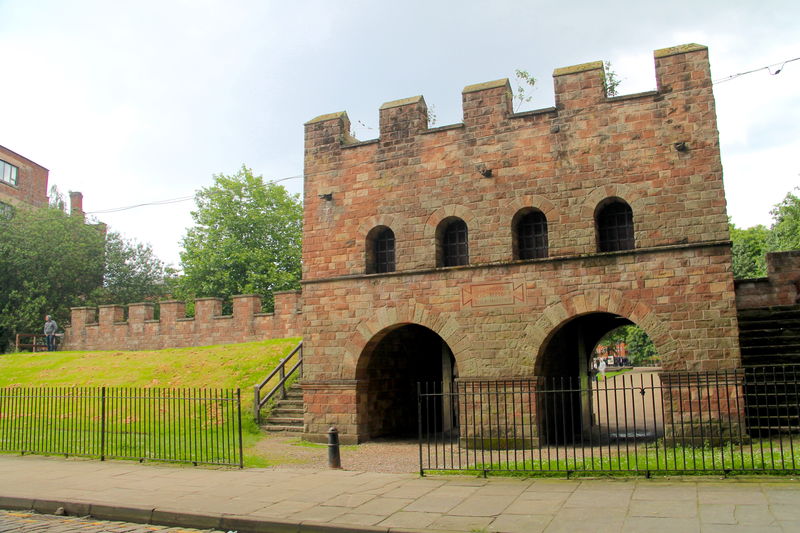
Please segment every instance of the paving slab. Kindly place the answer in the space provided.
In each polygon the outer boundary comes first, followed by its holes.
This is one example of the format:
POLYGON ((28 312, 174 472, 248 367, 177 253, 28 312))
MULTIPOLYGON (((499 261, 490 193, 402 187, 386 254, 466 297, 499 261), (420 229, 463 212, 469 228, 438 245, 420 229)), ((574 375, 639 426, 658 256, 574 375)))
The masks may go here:
POLYGON ((514 533, 542 533, 552 520, 552 517, 548 515, 534 515, 502 515, 493 520, 486 529, 491 532, 514 533))
POLYGON ((353 532, 411 533, 419 531, 537 533, 669 532, 690 533, 769 531, 800 532, 800 482, 792 479, 768 478, 736 480, 694 478, 672 479, 593 480, 481 478, 461 476, 426 476, 335 470, 297 470, 192 468, 120 462, 0 455, 0 508, 54 512, 60 505, 73 513, 120 520, 201 529, 216 528, 244 533, 293 531, 322 533, 353 532))
POLYGON ((712 524, 735 525, 737 522, 734 514, 736 506, 733 504, 707 504, 699 506, 699 515, 701 524, 705 525, 712 524))
POLYGON ((636 517, 655 517, 678 518, 694 518, 698 516, 697 503, 689 501, 683 501, 676 505, 675 501, 666 500, 658 501, 647 500, 643 501, 632 501, 627 516, 636 517))

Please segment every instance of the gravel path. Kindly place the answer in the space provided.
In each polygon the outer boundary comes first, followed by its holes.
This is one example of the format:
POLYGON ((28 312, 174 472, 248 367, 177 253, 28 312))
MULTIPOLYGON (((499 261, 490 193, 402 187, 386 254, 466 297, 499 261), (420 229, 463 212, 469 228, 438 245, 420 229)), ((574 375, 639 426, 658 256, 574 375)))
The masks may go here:
MULTIPOLYGON (((419 469, 419 448, 416 440, 383 440, 379 439, 353 446, 341 446, 340 451, 342 467, 346 470, 392 473, 417 473, 419 469)), ((271 467, 276 469, 291 468, 327 469, 327 445, 302 442, 299 434, 270 434, 256 445, 256 453, 271 463, 271 467)))

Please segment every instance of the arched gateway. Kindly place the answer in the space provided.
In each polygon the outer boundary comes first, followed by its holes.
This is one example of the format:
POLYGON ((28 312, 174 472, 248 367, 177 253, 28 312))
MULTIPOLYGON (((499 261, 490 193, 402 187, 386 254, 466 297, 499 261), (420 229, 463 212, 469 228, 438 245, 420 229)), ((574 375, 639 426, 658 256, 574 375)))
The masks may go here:
MULTIPOLYGON (((357 380, 361 381, 358 417, 360 426, 366 428, 366 438, 387 437, 415 437, 418 432, 417 384, 422 383, 437 387, 443 387, 444 392, 450 392, 456 373, 454 357, 448 345, 440 336, 430 329, 417 324, 395 324, 377 333, 365 346, 360 357, 356 373, 357 380)), ((451 427, 452 417, 442 417, 441 411, 437 411, 436 427, 451 427)))

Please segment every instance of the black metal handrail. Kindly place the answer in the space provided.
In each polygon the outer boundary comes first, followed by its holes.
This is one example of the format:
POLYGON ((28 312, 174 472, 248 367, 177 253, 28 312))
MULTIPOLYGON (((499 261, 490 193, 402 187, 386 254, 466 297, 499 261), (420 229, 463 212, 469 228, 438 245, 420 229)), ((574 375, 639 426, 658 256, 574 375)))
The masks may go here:
POLYGON ((279 363, 265 379, 257 385, 254 386, 254 401, 253 405, 254 413, 254 418, 258 424, 261 420, 260 415, 261 408, 280 391, 280 398, 284 399, 287 397, 285 383, 297 372, 297 377, 302 377, 303 351, 303 341, 301 340, 295 348, 284 358, 279 363), (267 394, 262 397, 261 394, 262 389, 274 378, 277 373, 279 377, 279 381, 267 394), (292 357, 297 354, 297 361, 287 373, 286 366, 292 357))

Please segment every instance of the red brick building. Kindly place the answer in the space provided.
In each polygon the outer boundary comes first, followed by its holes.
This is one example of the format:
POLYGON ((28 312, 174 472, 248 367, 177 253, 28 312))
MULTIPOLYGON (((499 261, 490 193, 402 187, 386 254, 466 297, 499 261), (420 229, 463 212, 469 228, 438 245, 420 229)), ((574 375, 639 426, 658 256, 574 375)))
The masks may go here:
POLYGON ((429 129, 426 104, 421 96, 387 103, 380 107, 380 138, 362 142, 351 137, 345 112, 316 117, 305 125, 305 172, 303 286, 305 426, 309 439, 321 439, 332 424, 338 427, 344 442, 416 433, 415 382, 426 381, 505 380, 538 376, 585 376, 593 346, 607 331, 632 322, 645 330, 659 351, 665 370, 711 370, 735 368, 740 364, 734 284, 712 83, 706 46, 688 45, 655 51, 656 91, 613 97, 606 96, 601 61, 554 70, 555 108, 512 113, 512 96, 507 79, 469 86, 463 90, 463 123, 429 129))
POLYGON ((26 158, 0 145, 0 214, 8 212, 18 205, 26 205, 38 207, 46 206, 48 202, 47 193, 49 170, 26 158))

